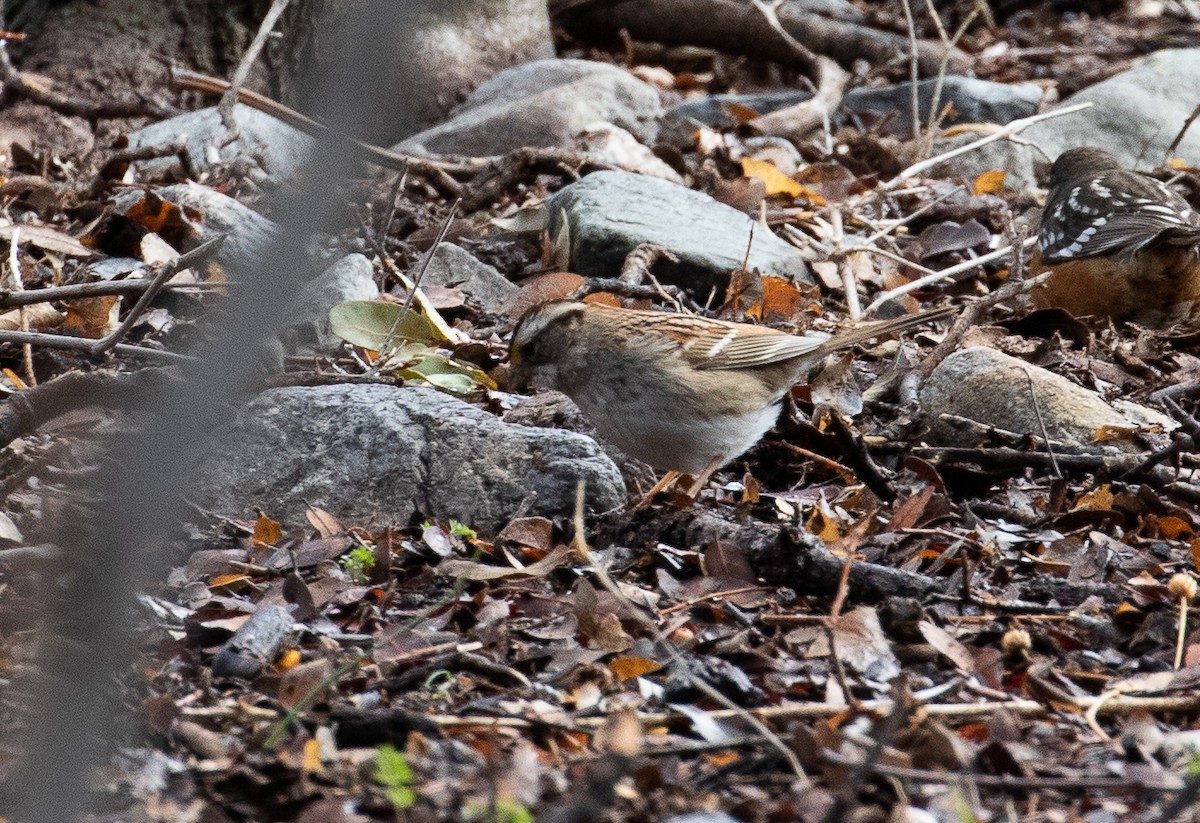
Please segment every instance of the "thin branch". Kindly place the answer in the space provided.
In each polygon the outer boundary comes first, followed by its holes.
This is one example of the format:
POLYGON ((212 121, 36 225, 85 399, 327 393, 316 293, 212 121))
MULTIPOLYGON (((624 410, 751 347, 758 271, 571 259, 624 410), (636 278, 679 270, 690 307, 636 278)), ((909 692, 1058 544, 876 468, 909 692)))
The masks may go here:
POLYGON ((893 179, 881 185, 881 190, 889 191, 897 187, 906 180, 916 176, 948 160, 1002 139, 1009 139, 1035 123, 1078 112, 1091 107, 1093 103, 1088 101, 1015 120, 972 142, 911 165, 902 171, 893 179))
POLYGON ((238 92, 244 84, 252 67, 280 16, 289 4, 290 0, 273 0, 254 37, 241 59, 228 88, 218 105, 218 110, 231 138, 236 138, 239 131, 235 113, 238 92))
MULTIPOLYGON (((872 303, 868 305, 864 313, 869 315, 888 301, 937 282, 951 278, 979 267, 988 263, 1008 257, 1013 251, 1013 245, 1008 245, 992 252, 923 277, 893 289, 880 293, 872 303)), ((1029 279, 1024 282, 1020 291, 1024 291, 1044 281, 1049 273, 1029 279)), ((1036 238, 1029 238, 1020 245, 1023 250, 1036 244, 1036 238)))
POLYGON ((115 348, 138 321, 144 310, 158 295, 168 279, 178 272, 207 261, 220 249, 226 238, 222 235, 213 238, 194 249, 163 265, 151 280, 150 284, 116 330, 100 340, 93 342, 90 353, 94 356, 102 355, 115 348))

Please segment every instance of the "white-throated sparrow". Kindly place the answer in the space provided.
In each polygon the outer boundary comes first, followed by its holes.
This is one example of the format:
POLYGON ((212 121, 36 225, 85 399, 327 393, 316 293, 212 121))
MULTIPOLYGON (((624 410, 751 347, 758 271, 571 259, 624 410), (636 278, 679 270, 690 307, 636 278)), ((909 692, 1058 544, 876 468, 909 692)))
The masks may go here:
POLYGON ((874 323, 834 335, 794 335, 765 327, 664 312, 619 309, 591 303, 556 301, 535 306, 519 321, 510 341, 511 383, 514 389, 529 385, 562 391, 580 407, 602 437, 628 454, 668 473, 648 497, 685 473, 697 478, 688 493, 693 498, 713 471, 749 449, 777 422, 784 394, 826 355, 881 335, 895 333, 950 313, 947 309, 874 323))

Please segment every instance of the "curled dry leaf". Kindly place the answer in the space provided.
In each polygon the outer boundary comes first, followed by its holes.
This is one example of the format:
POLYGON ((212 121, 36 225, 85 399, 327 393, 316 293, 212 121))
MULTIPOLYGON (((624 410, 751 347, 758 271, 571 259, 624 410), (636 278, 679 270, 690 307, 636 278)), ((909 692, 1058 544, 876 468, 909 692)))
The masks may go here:
POLYGON ((87 339, 101 339, 112 333, 119 325, 119 312, 120 298, 116 296, 102 296, 75 300, 69 303, 65 319, 60 328, 63 333, 87 339))
MULTIPOLYGON (((70 316, 59 311, 48 304, 35 304, 25 308, 24 313, 26 321, 33 332, 61 326, 70 316)), ((0 314, 0 330, 13 331, 21 329, 21 310, 14 309, 0 314)), ((115 302, 118 298, 109 298, 115 302)))

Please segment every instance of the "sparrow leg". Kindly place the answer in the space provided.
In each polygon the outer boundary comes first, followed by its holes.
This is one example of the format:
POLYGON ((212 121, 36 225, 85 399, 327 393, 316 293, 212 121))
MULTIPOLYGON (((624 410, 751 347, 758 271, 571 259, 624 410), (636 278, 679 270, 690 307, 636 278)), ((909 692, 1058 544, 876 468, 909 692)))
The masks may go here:
POLYGON ((709 463, 704 470, 695 480, 686 493, 688 497, 694 500, 698 495, 714 472, 725 462, 722 455, 716 455, 709 463))
POLYGON ((639 509, 644 508, 650 505, 657 494, 668 488, 680 478, 681 473, 676 471, 669 471, 640 499, 635 508, 639 509))

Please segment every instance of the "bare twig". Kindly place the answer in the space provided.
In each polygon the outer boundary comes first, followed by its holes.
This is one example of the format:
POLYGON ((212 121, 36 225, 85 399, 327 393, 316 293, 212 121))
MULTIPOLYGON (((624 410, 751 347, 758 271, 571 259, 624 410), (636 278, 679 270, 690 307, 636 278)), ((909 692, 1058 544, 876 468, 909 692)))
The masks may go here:
POLYGON ((229 139, 235 139, 240 134, 235 114, 235 106, 238 96, 238 92, 244 84, 248 74, 280 16, 291 0, 273 0, 272 4, 265 15, 252 41, 243 55, 226 91, 218 105, 218 110, 227 129, 229 139))
MULTIPOLYGON (((869 315, 888 301, 935 283, 952 278, 960 274, 971 271, 985 264, 1006 258, 1013 252, 1013 245, 1008 245, 992 252, 920 278, 898 287, 881 293, 867 307, 864 313, 869 315)), ((1024 281, 1018 292, 1027 290, 1047 279, 1048 273, 1024 281)), ((1029 238, 1021 244, 1021 249, 1030 248, 1037 242, 1036 238, 1029 238)), ((1007 293, 1005 299, 1015 295, 1007 293)))
POLYGON ((915 163, 900 172, 895 178, 881 185, 880 190, 890 191, 909 179, 925 172, 943 162, 1002 139, 1009 139, 1035 123, 1074 113, 1091 107, 1093 103, 1089 101, 1063 107, 1050 111, 1015 120, 970 143, 955 148, 936 156, 915 163))
MULTIPOLYGON (((13 331, 0 331, 0 343, 9 343, 21 345, 28 344, 44 347, 79 351, 92 354, 96 341, 77 337, 44 333, 13 331)), ((112 348, 117 354, 137 357, 164 363, 179 363, 190 362, 192 358, 169 351, 128 344, 118 344, 112 348)))
POLYGON ((148 286, 117 329, 102 339, 93 342, 90 351, 93 356, 98 356, 114 349, 138 321, 145 308, 158 296, 167 280, 175 274, 194 265, 202 264, 211 258, 224 243, 225 236, 217 236, 194 249, 163 265, 151 280, 148 286))
POLYGON ((1163 160, 1164 163, 1168 162, 1172 157, 1184 138, 1187 132, 1198 117, 1200 117, 1200 105, 1197 106, 1188 117, 1187 117, 1176 136, 1165 152, 1163 160))
POLYGON ((909 40, 910 70, 910 96, 912 128, 912 138, 915 144, 919 144, 921 119, 920 115, 918 82, 919 78, 919 68, 917 46, 917 39, 914 16, 911 9, 910 0, 901 0, 904 13, 909 40))
MULTIPOLYGON (((0 292, 0 309, 31 305, 54 301, 66 301, 101 296, 142 294, 150 285, 150 281, 143 279, 135 280, 104 281, 21 291, 0 292)), ((198 283, 163 283, 163 290, 212 290, 229 286, 228 282, 217 285, 202 282, 198 283)))
MULTIPOLYGON (((20 227, 14 227, 10 241, 9 266, 11 283, 15 293, 23 292, 24 288, 19 259, 20 227)), ((36 386, 37 382, 33 367, 31 345, 27 343, 23 347, 23 358, 26 374, 26 380, 29 386, 36 386)), ((19 314, 20 330, 28 334, 30 330, 28 317, 24 305, 18 308, 19 314)))

